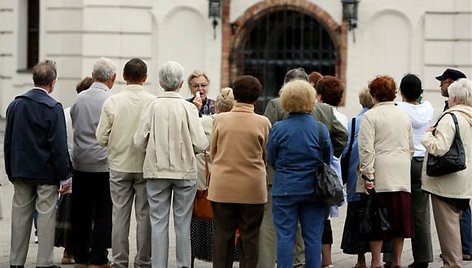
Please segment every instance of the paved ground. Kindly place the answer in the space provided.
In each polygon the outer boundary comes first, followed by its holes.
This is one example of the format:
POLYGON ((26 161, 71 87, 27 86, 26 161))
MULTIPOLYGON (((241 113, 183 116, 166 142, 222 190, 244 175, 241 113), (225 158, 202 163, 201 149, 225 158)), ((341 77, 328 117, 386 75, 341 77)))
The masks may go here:
MULTIPOLYGON (((11 224, 11 203, 13 192, 13 187, 8 181, 5 174, 3 160, 3 150, 0 150, 0 182, 2 185, 0 188, 0 198, 2 209, 3 219, 0 219, 0 268, 9 267, 9 259, 11 224)), ((345 215, 345 205, 341 209, 341 214, 339 218, 332 219, 332 225, 334 237, 333 251, 332 252, 333 266, 341 268, 348 268, 353 266, 356 260, 355 256, 343 254, 340 248, 340 242, 345 215)), ((433 238, 434 262, 429 266, 435 268, 443 266, 439 258, 439 246, 434 224, 432 228, 433 238)), ((31 239, 26 266, 27 268, 34 267, 38 245, 33 243, 33 239, 31 239)), ((402 262, 405 267, 412 262, 411 241, 406 239, 404 247, 402 262)), ((169 259, 170 267, 175 267, 175 240, 173 236, 173 229, 172 227, 170 238, 170 255, 169 259)), ((62 248, 55 248, 54 255, 54 262, 59 263, 62 256, 62 248)), ((131 236, 131 257, 136 252, 134 234, 133 230, 131 236)), ((3 138, 3 120, 0 120, 0 149, 4 147, 1 139, 3 138)), ((210 263, 196 261, 195 267, 212 267, 210 263)), ((472 262, 465 262, 464 267, 472 267, 472 262)), ((134 218, 132 221, 132 230, 136 227, 134 218)), ((74 265, 64 265, 61 267, 72 268, 74 265)), ((240 267, 237 263, 233 267, 240 267)), ((370 255, 366 257, 370 260, 370 255)))

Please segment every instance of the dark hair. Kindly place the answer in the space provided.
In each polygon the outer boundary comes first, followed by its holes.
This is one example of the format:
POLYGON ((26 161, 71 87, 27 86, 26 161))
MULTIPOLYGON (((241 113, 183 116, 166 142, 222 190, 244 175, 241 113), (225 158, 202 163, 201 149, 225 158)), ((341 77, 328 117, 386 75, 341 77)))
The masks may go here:
POLYGON ((400 85, 400 90, 403 96, 409 101, 414 101, 418 99, 421 95, 423 93, 421 80, 415 75, 413 74, 406 74, 402 79, 400 85))
POLYGON ((92 85, 94 81, 92 77, 85 77, 84 79, 79 82, 76 86, 76 92, 79 93, 87 89, 92 85))
POLYGON ((257 101, 262 89, 262 87, 258 79, 252 76, 248 75, 244 75, 237 78, 233 83, 233 93, 235 100, 239 102, 251 104, 257 101))
POLYGON ((46 60, 38 63, 34 66, 32 70, 33 76, 33 80, 35 85, 40 86, 48 85, 57 78, 56 62, 50 60, 46 60))
POLYGON ((317 81, 316 88, 317 94, 321 96, 323 102, 336 107, 339 106, 343 96, 344 91, 344 87, 340 80, 333 76, 324 76, 317 81))
POLYGON ((302 68, 293 68, 295 69, 290 69, 286 74, 284 78, 284 84, 296 79, 307 81, 308 81, 308 76, 304 69, 302 68))
POLYGON ((123 79, 129 82, 140 82, 146 77, 147 73, 147 66, 145 62, 138 58, 133 58, 126 63, 123 70, 123 79))
POLYGON ((395 99, 396 91, 396 85, 392 77, 386 76, 379 76, 369 83, 369 92, 373 98, 374 97, 378 102, 390 101, 392 101, 395 99))
POLYGON ((310 82, 316 89, 317 82, 324 76, 320 73, 315 71, 311 73, 310 73, 308 77, 309 84, 310 82))

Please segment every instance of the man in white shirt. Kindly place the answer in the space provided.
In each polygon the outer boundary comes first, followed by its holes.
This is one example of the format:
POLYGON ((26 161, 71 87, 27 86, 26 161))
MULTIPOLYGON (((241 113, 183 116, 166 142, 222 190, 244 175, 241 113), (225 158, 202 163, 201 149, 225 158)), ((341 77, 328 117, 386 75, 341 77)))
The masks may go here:
POLYGON ((125 89, 121 92, 108 98, 104 103, 96 134, 97 139, 100 145, 107 147, 110 172, 110 189, 113 206, 112 219, 112 243, 113 267, 127 268, 129 263, 129 238, 130 218, 134 199, 135 205, 137 227, 136 233, 137 247, 137 254, 134 261, 134 267, 151 267, 151 231, 149 213, 149 206, 146 193, 146 185, 143 176, 143 169, 144 155, 136 150, 133 144, 133 136, 137 127, 142 109, 156 97, 145 91, 143 85, 147 78, 147 66, 141 59, 135 58, 128 61, 124 67, 123 77, 127 84, 125 89))

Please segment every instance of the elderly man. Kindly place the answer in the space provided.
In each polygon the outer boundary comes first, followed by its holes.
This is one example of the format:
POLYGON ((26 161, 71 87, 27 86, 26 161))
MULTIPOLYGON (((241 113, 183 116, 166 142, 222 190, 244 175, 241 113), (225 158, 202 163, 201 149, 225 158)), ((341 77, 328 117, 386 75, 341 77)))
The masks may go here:
POLYGON ((174 217, 174 225, 176 236, 176 247, 177 267, 191 267, 190 225, 193 203, 196 191, 196 165, 195 152, 201 152, 208 147, 208 142, 199 118, 198 111, 195 105, 182 98, 178 93, 183 83, 183 67, 175 62, 165 62, 159 71, 159 83, 165 92, 143 110, 137 131, 134 137, 134 143, 145 155, 143 171, 143 175, 147 182, 147 193, 150 209, 152 233, 152 268, 163 268, 168 267, 169 236, 168 231, 170 203, 172 198, 174 217))
POLYGON ((156 97, 144 91, 143 85, 147 78, 147 64, 140 59, 135 58, 128 61, 124 66, 123 77, 127 85, 123 91, 110 97, 104 102, 100 119, 96 132, 96 136, 100 144, 108 149, 108 160, 110 168, 110 187, 113 206, 112 248, 113 260, 113 267, 120 268, 127 268, 129 263, 129 234, 131 210, 134 200, 137 225, 136 233, 137 253, 134 262, 134 267, 151 267, 151 231, 149 215, 149 206, 146 193, 146 186, 143 176, 143 169, 144 155, 137 152, 133 145, 133 136, 136 131, 142 109, 156 97))
POLYGON ((71 108, 71 113, 74 141, 72 159, 74 172, 73 179, 74 183, 73 198, 73 236, 74 246, 73 251, 76 264, 74 268, 104 268, 111 267, 107 257, 107 250, 111 237, 111 217, 112 209, 110 193, 109 174, 106 149, 100 146, 95 135, 100 116, 103 103, 109 97, 116 78, 116 66, 111 60, 104 58, 99 58, 93 66, 92 77, 95 81, 88 90, 79 93, 76 101, 71 108))
POLYGON ((23 268, 26 260, 31 230, 33 210, 36 208, 38 215, 38 231, 39 241, 36 267, 60 267, 53 264, 53 257, 56 205, 58 190, 58 186, 61 185, 60 192, 66 192, 70 185, 69 158, 67 148, 65 121, 62 105, 49 96, 55 86, 57 75, 56 67, 54 62, 46 60, 37 64, 33 69, 34 88, 16 98, 9 106, 6 114, 7 118, 4 142, 4 151, 5 167, 8 178, 14 184, 14 193, 12 205, 12 227, 10 261, 10 268, 23 268))

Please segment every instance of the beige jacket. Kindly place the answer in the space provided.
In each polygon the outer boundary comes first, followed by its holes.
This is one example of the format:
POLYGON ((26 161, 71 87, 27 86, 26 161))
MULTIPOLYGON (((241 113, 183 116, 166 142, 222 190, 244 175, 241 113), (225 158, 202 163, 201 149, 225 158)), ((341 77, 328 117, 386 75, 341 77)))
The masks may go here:
POLYGON ((139 119, 139 123, 136 134, 134 136, 134 143, 145 155, 143 168, 144 178, 153 179, 197 179, 195 153, 204 151, 208 146, 208 141, 199 119, 197 108, 191 103, 182 98, 177 92, 164 92, 148 105, 143 111, 139 119))
POLYGON ((133 137, 137 128, 139 120, 138 120, 144 106, 145 106, 157 97, 147 92, 146 93, 141 85, 127 85, 123 91, 110 97, 104 102, 99 123, 96 132, 97 139, 100 145, 108 148, 108 160, 110 169, 115 171, 131 173, 141 173, 143 168, 144 155, 133 146, 133 137))
MULTIPOLYGON (((423 168, 422 189, 426 191, 439 196, 451 198, 466 199, 472 198, 472 111, 472 107, 463 105, 455 105, 445 112, 452 112, 457 116, 461 139, 463 143, 466 155, 466 169, 464 170, 438 177, 430 177, 425 174, 427 159, 426 157, 423 168)), ((455 126, 452 117, 446 114, 439 122, 436 128, 435 135, 428 131, 424 135, 421 141, 428 153, 438 156, 444 155, 449 149, 452 144, 455 134, 455 126)))
MULTIPOLYGON (((360 170, 361 174, 375 180, 375 190, 378 192, 396 192, 400 191, 411 192, 410 175, 411 160, 414 150, 411 122, 407 113, 401 109, 395 106, 394 102, 382 102, 377 104, 365 113, 360 125, 358 141, 360 164, 360 170)), ((365 180, 358 178, 356 192, 364 192, 365 180)))
POLYGON ((212 201, 224 203, 257 204, 263 204, 267 202, 267 192, 266 171, 265 167, 266 161, 266 144, 271 125, 270 121, 265 117, 254 113, 254 106, 242 103, 236 103, 230 112, 222 113, 215 116, 213 127, 210 153, 212 158, 211 175, 211 179, 209 189, 208 199, 212 201))
MULTIPOLYGON (((199 153, 196 155, 197 163, 197 189, 199 190, 203 190, 207 189, 206 180, 205 157, 205 153, 199 153)), ((200 121, 203 127, 204 131, 209 143, 210 143, 211 139, 211 135, 214 118, 215 115, 202 115, 204 116, 200 117, 200 121)), ((208 150, 206 153, 207 154, 208 166, 209 170, 211 167, 211 161, 208 150)))

